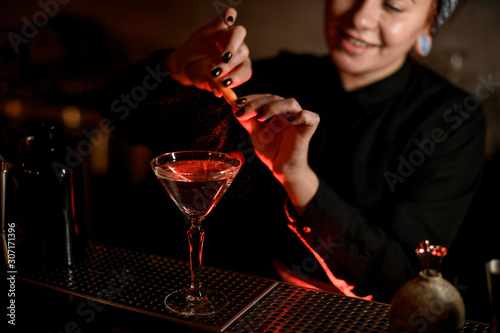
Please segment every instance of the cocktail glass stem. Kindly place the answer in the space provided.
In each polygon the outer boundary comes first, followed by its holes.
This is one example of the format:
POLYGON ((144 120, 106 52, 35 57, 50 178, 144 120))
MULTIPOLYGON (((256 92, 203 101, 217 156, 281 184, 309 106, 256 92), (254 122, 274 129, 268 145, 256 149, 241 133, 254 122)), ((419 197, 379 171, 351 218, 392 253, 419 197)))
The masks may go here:
POLYGON ((187 296, 189 301, 203 301, 206 297, 202 291, 201 271, 202 259, 203 245, 204 241, 205 233, 201 226, 201 220, 193 219, 191 222, 191 226, 187 233, 189 242, 190 256, 191 279, 190 292, 187 296))
POLYGON ((202 221, 219 201, 233 181, 240 169, 243 160, 234 155, 217 152, 192 150, 167 153, 156 157, 150 163, 152 169, 171 198, 183 213, 190 221, 190 228, 187 233, 190 251, 190 266, 191 280, 190 286, 173 291, 166 296, 164 302, 167 309, 179 315, 192 316, 198 316, 213 315, 229 304, 227 296, 223 292, 213 289, 202 287, 201 271, 203 247, 205 233, 201 226, 202 221))

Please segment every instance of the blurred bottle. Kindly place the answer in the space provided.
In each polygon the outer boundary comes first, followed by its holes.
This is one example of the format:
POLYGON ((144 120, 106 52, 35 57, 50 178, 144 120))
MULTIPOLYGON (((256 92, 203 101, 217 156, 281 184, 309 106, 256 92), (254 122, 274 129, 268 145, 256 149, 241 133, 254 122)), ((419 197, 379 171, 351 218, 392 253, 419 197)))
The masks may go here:
POLYGON ((9 258, 9 231, 12 224, 11 216, 13 212, 11 208, 13 196, 10 194, 15 193, 11 190, 13 189, 12 175, 13 164, 3 160, 3 156, 0 165, 0 233, 0 242, 3 255, 3 259, 2 263, 5 267, 9 267, 10 259, 15 259, 15 257, 9 258))
POLYGON ((82 257, 84 249, 83 175, 81 163, 74 163, 75 156, 72 156, 73 162, 70 167, 66 166, 64 146, 68 144, 67 140, 63 139, 62 134, 57 125, 53 123, 40 123, 27 130, 28 135, 20 141, 18 158, 15 175, 18 183, 18 190, 17 197, 19 208, 19 220, 16 230, 16 236, 19 246, 19 263, 43 263, 51 265, 72 265, 82 257))
POLYGON ((491 333, 499 333, 500 329, 499 322, 498 322, 500 314, 500 259, 492 259, 486 263, 486 275, 488 288, 491 304, 492 313, 491 328, 491 333))

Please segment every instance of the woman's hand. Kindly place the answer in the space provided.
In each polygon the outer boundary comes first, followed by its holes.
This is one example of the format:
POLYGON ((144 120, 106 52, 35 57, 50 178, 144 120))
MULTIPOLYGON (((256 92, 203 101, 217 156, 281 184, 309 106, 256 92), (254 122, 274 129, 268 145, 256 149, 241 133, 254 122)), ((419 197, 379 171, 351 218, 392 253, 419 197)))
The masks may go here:
POLYGON ((241 124, 250 134, 256 154, 263 163, 267 165, 273 174, 284 187, 299 214, 303 212, 316 192, 319 184, 319 180, 308 164, 308 150, 310 141, 319 123, 319 116, 315 113, 303 109, 295 99, 286 99, 273 95, 251 95, 238 100, 244 102, 239 104, 241 108, 236 111, 235 115, 241 124))
POLYGON ((248 47, 244 42, 247 30, 243 27, 234 25, 237 14, 235 8, 228 8, 225 12, 210 23, 196 31, 185 43, 175 50, 165 59, 164 68, 169 71, 173 79, 184 85, 193 85, 200 89, 211 91, 218 97, 222 96, 218 86, 235 87, 248 80, 252 73, 248 47))

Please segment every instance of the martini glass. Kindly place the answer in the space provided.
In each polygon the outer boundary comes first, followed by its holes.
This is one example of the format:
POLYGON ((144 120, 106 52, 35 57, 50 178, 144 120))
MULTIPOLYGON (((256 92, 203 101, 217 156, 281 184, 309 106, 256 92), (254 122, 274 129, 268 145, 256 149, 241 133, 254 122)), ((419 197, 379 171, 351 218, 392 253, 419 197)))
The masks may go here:
POLYGON ((205 233, 201 226, 201 222, 212 210, 220 200, 237 174, 242 164, 240 159, 232 155, 218 152, 193 150, 167 153, 154 158, 150 164, 157 177, 182 213, 190 220, 191 226, 187 233, 189 242, 190 258, 191 282, 190 286, 173 292, 165 297, 165 304, 168 309, 180 315, 197 316, 210 315, 215 313, 228 304, 227 296, 220 292, 202 287, 201 268, 203 245, 205 233))

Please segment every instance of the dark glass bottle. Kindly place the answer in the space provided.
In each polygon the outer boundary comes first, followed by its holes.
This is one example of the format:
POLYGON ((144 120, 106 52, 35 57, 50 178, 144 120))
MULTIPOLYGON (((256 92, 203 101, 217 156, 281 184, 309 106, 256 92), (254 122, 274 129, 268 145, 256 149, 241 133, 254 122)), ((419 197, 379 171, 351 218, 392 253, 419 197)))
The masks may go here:
POLYGON ((18 182, 19 224, 17 229, 20 253, 20 263, 43 263, 51 265, 72 265, 83 256, 84 246, 83 176, 81 163, 74 163, 75 156, 72 156, 73 162, 69 168, 65 160, 65 146, 69 145, 68 140, 64 138, 56 123, 44 123, 38 124, 27 130, 28 134, 20 143, 19 159, 17 163, 16 178, 18 182))

